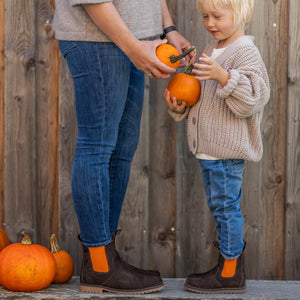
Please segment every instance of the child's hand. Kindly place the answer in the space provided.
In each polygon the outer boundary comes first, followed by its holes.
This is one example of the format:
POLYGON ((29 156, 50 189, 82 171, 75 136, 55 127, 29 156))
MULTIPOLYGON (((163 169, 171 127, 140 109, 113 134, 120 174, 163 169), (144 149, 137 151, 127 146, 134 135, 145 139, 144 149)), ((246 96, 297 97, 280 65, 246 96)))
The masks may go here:
POLYGON ((166 104, 168 108, 175 112, 182 113, 184 113, 186 105, 186 102, 178 100, 174 97, 171 100, 170 95, 170 93, 168 89, 165 89, 164 94, 164 99, 166 104))
POLYGON ((199 59, 200 63, 196 63, 193 65, 197 68, 192 71, 196 76, 194 77, 200 81, 209 80, 217 80, 223 87, 227 84, 229 77, 229 76, 228 72, 221 67, 221 66, 208 56, 207 55, 203 53, 199 59))

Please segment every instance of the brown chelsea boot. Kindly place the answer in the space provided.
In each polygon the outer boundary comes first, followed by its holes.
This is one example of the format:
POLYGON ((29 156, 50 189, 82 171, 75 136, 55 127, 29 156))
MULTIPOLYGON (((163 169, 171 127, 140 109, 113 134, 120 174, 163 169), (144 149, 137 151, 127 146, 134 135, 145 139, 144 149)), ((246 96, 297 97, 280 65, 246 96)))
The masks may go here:
MULTIPOLYGON (((159 276, 159 277, 161 276, 159 271, 157 270, 151 270, 141 269, 129 264, 120 257, 120 259, 123 265, 128 268, 136 271, 142 274, 148 275, 159 276)), ((116 237, 121 233, 121 229, 118 229, 116 232, 112 232, 111 236, 114 244, 115 250, 117 253, 117 255, 119 255, 118 251, 116 249, 116 237)))
POLYGON ((160 291, 164 288, 164 285, 161 277, 156 275, 143 274, 143 272, 136 270, 122 260, 115 249, 115 244, 113 240, 110 244, 94 249, 89 248, 83 245, 83 259, 80 277, 80 291, 90 293, 99 293, 106 292, 128 294, 143 294, 160 291))
POLYGON ((209 271, 205 273, 200 273, 190 274, 186 280, 185 286, 186 290, 197 293, 209 294, 218 293, 244 293, 246 286, 246 278, 244 266, 244 251, 246 244, 246 242, 242 254, 235 260, 229 261, 225 259, 220 252, 218 263, 214 268, 209 271), (224 269, 226 265, 227 270, 224 269))

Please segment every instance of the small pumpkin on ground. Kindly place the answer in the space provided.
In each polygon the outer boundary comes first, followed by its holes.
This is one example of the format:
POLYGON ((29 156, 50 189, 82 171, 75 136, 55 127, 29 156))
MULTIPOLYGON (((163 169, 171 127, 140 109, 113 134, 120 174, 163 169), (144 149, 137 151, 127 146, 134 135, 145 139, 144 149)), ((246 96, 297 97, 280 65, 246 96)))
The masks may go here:
POLYGON ((47 248, 37 244, 32 244, 30 237, 23 232, 24 237, 21 243, 13 243, 4 248, 0 253, 0 284, 5 288, 9 290, 21 292, 29 292, 43 289, 50 285, 54 278, 56 271, 56 265, 54 257, 47 248))
POLYGON ((193 46, 183 53, 179 54, 178 50, 173 46, 169 44, 162 44, 156 48, 156 55, 159 59, 162 62, 168 66, 176 69, 179 67, 180 61, 183 58, 189 54, 190 52, 195 51, 195 46, 193 46))
POLYGON ((50 238, 51 252, 53 255, 55 259, 57 267, 55 276, 53 282, 56 283, 62 283, 66 282, 72 277, 74 270, 74 263, 72 258, 69 253, 65 251, 60 249, 59 244, 55 235, 56 234, 52 234, 50 238))
POLYGON ((9 238, 6 232, 1 227, 0 230, 0 251, 10 244, 11 243, 9 238))
POLYGON ((173 76, 168 85, 168 89, 170 93, 170 96, 171 100, 174 96, 178 101, 185 101, 186 103, 186 107, 188 107, 194 105, 198 100, 200 95, 201 89, 200 83, 199 82, 194 76, 192 72, 193 67, 194 68, 193 64, 189 65, 184 73, 177 73, 177 74, 173 76))

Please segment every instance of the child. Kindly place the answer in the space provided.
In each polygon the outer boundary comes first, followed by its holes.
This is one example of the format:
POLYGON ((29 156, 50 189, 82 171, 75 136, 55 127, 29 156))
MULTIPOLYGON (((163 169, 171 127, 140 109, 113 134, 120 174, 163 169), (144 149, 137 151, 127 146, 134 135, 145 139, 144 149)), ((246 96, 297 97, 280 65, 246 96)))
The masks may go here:
POLYGON ((189 274, 185 284, 187 290, 199 293, 241 293, 245 291, 245 277, 243 253, 245 246, 243 239, 243 218, 239 205, 242 193, 241 188, 245 160, 256 161, 261 160, 263 149, 260 128, 264 107, 268 101, 270 92, 267 71, 258 50, 253 43, 253 37, 244 35, 244 31, 250 21, 252 15, 254 0, 198 0, 197 5, 203 17, 205 29, 212 34, 215 40, 208 44, 195 67, 193 72, 201 83, 202 91, 199 101, 191 108, 186 108, 184 103, 174 98, 170 100, 169 91, 165 90, 164 97, 170 113, 177 122, 187 117, 187 132, 189 148, 195 155, 200 162, 206 195, 209 208, 216 222, 218 242, 217 246, 220 251, 218 264, 211 271, 201 274, 189 274))

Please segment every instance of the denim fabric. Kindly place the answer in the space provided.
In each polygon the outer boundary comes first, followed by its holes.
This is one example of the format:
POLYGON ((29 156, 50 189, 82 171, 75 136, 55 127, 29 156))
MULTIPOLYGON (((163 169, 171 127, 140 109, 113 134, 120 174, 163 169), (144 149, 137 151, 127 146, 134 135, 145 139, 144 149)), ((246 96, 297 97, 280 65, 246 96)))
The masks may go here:
POLYGON ((116 231, 130 173, 130 166, 138 143, 143 102, 144 84, 144 74, 135 68, 126 55, 113 43, 59 41, 60 51, 66 59, 73 79, 75 93, 76 111, 78 127, 78 134, 72 172, 72 196, 80 228, 82 243, 89 247, 106 245, 111 242, 111 232, 116 231))
POLYGON ((240 207, 240 201, 242 194, 241 186, 243 178, 244 160, 239 159, 217 160, 199 160, 202 171, 203 182, 209 208, 216 222, 217 234, 221 253, 225 259, 236 259, 242 252, 244 244, 243 239, 243 218, 240 207))

